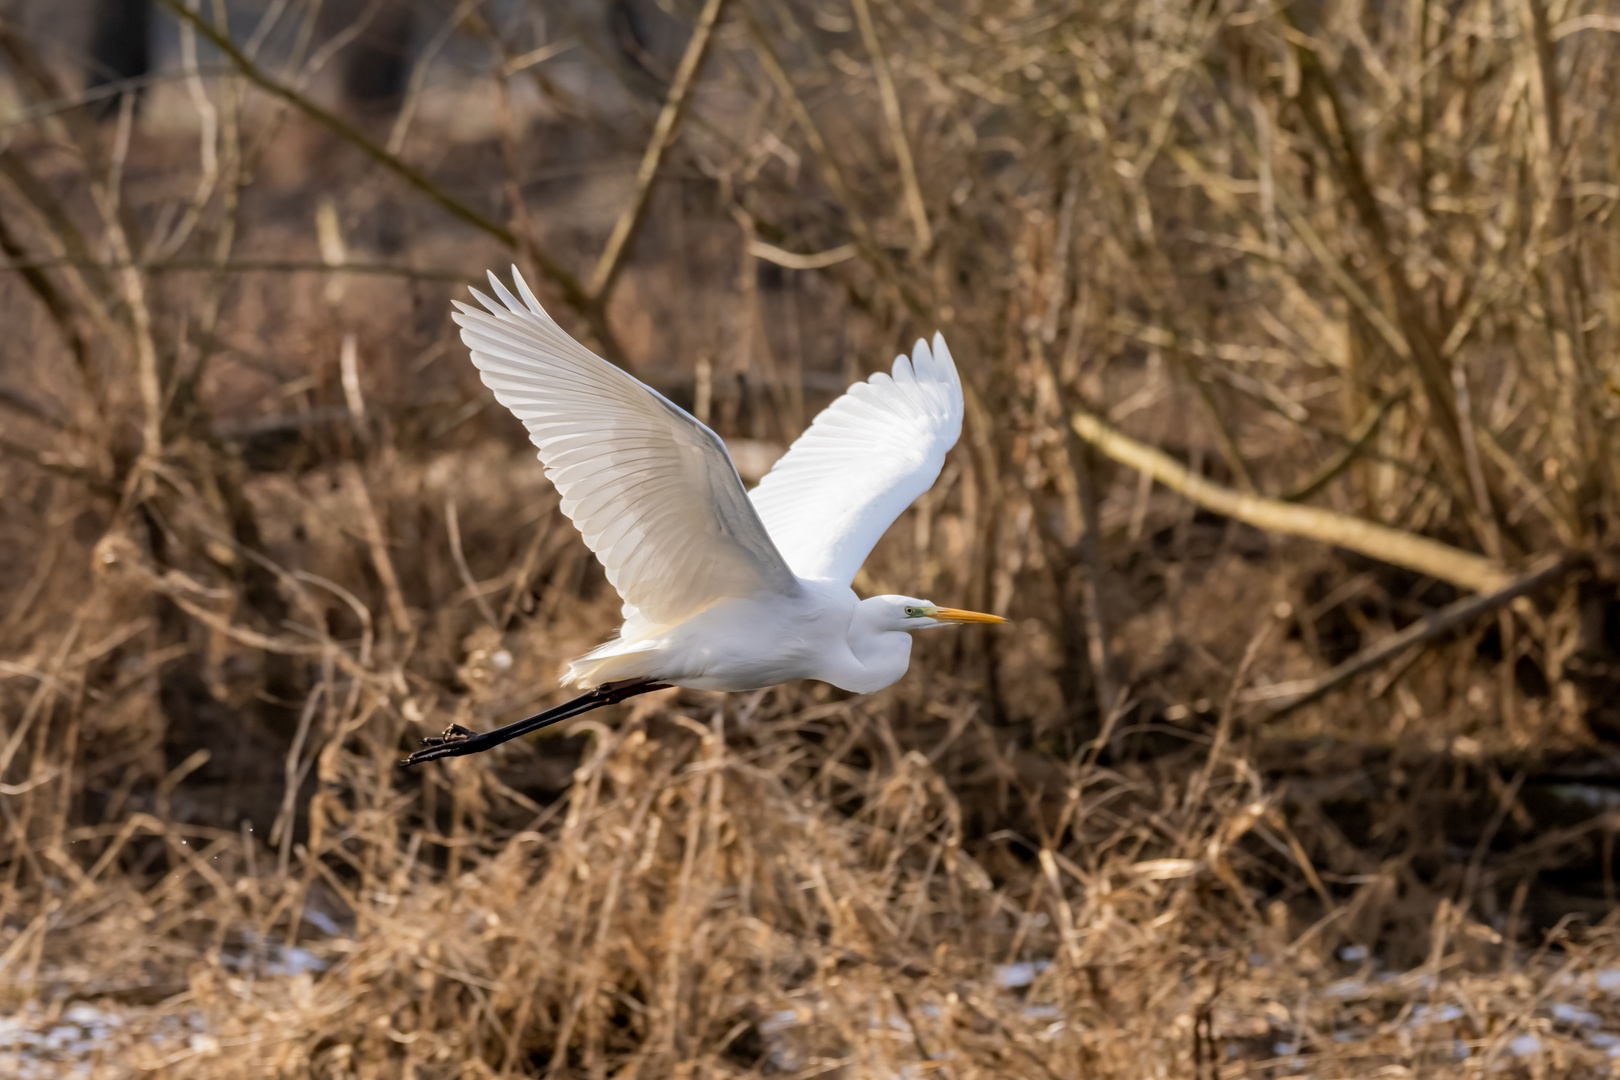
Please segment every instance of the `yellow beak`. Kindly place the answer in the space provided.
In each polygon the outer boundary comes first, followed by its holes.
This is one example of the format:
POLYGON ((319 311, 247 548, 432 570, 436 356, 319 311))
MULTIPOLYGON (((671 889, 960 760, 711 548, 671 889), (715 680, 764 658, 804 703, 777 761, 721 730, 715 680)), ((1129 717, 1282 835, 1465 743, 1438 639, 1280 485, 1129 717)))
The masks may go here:
POLYGON ((1008 622, 1004 618, 991 614, 959 609, 938 607, 932 613, 932 617, 940 621, 956 623, 977 623, 996 624, 1008 622))

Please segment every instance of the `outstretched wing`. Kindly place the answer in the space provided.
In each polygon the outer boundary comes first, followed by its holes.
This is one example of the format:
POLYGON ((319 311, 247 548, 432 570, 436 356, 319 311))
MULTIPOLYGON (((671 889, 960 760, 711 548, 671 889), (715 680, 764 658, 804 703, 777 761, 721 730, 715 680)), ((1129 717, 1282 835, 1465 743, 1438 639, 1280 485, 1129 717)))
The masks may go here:
POLYGON ((890 374, 879 373, 853 387, 823 411, 749 495, 778 549, 798 576, 850 583, 880 537, 907 506, 933 484, 940 472, 947 452, 959 438, 964 410, 960 378, 942 335, 935 334, 932 346, 919 339, 910 358, 898 356, 890 374))
POLYGON ((514 266, 514 279, 522 301, 489 274, 498 301, 473 290, 487 313, 458 301, 454 317, 484 382, 527 429, 550 478, 561 494, 561 508, 578 528, 628 607, 655 625, 670 625, 697 613, 722 598, 797 591, 797 583, 754 510, 722 441, 707 427, 655 391, 576 342, 546 314, 514 266))

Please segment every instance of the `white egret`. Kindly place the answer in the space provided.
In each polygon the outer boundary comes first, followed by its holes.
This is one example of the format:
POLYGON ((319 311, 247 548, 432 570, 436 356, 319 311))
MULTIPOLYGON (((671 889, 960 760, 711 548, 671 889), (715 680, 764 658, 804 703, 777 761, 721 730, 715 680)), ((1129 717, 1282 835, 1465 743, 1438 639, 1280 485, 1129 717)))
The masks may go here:
POLYGON ((940 334, 896 359, 891 372, 857 383, 821 413, 751 493, 745 489, 720 437, 689 413, 575 341, 549 317, 514 267, 517 297, 490 274, 497 300, 473 290, 484 311, 457 301, 454 318, 487 387, 526 427, 566 514, 578 528, 624 602, 620 635, 570 664, 564 681, 587 691, 573 701, 481 735, 456 725, 424 743, 404 764, 478 752, 530 731, 651 690, 674 686, 726 691, 752 690, 795 679, 815 679, 861 694, 894 684, 908 669, 913 631, 954 624, 1005 622, 998 616, 937 606, 928 600, 892 594, 859 599, 850 586, 856 573, 889 524, 934 482, 962 427, 963 399, 959 374, 940 334))

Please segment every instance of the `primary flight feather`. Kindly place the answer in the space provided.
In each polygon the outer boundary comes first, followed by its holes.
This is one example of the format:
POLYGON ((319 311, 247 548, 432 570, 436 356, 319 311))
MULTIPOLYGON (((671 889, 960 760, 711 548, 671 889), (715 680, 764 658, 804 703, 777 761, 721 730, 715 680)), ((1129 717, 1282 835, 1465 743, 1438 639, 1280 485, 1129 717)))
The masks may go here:
POLYGON ((406 764, 476 752, 531 730, 644 691, 674 685, 717 690, 750 690, 797 678, 819 679, 854 692, 873 692, 898 680, 908 669, 912 631, 956 623, 1005 621, 995 616, 941 607, 903 595, 859 599, 849 586, 887 526, 934 482, 962 427, 963 401, 959 374, 940 334, 896 359, 891 371, 857 384, 821 413, 751 493, 746 491, 721 439, 692 415, 575 341, 549 317, 514 267, 516 295, 490 274, 494 297, 473 290, 482 309, 457 301, 454 317, 484 383, 525 426, 569 516, 624 601, 624 624, 616 638, 572 663, 565 680, 588 691, 567 704, 481 736, 456 726, 407 759, 406 764))

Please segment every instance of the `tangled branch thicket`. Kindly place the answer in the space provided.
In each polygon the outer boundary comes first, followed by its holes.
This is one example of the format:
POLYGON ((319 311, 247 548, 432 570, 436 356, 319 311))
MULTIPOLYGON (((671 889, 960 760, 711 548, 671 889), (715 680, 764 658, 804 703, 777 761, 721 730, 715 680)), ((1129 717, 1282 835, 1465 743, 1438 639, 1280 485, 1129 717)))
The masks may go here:
POLYGON ((383 108, 342 99, 332 74, 380 9, 333 28, 317 4, 164 4, 156 24, 180 49, 135 93, 81 95, 78 54, 26 3, 0 18, 0 495, 0 1061, 9 1075, 228 1077, 1614 1075, 1620 1015, 1620 940, 1615 913, 1620 660, 1616 417, 1620 417, 1620 14, 1601 0, 1028 3, 916 0, 688 0, 594 6, 421 0, 405 97, 383 108), (856 585, 999 612, 1012 626, 922 638, 907 680, 866 698, 801 684, 733 697, 674 691, 498 753, 402 773, 400 752, 451 722, 485 728, 552 703, 560 664, 600 640, 618 606, 522 440, 466 364, 447 311, 483 268, 515 262, 576 332, 717 427, 752 479, 834 394, 921 335, 943 329, 968 383, 968 423, 942 477, 882 543, 856 585), (1378 653, 1392 633, 1532 570, 1517 599, 1462 607, 1378 653))

